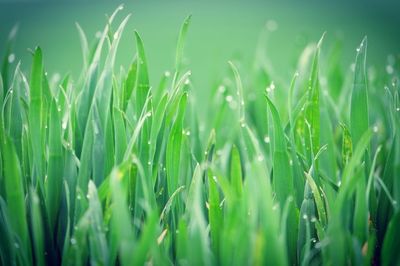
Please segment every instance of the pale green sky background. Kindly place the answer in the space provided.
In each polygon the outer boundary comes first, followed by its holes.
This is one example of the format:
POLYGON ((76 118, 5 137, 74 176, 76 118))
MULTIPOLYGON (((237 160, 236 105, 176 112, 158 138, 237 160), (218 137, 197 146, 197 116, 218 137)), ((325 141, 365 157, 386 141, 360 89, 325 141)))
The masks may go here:
MULTIPOLYGON (((398 54, 400 50, 400 5, 393 1, 313 1, 140 1, 126 1, 122 15, 133 14, 125 30, 118 56, 118 63, 124 65, 130 62, 135 51, 133 30, 137 29, 143 38, 149 63, 152 84, 156 85, 162 73, 166 70, 172 70, 173 66, 176 39, 181 22, 189 14, 193 15, 192 23, 189 30, 185 55, 188 60, 188 67, 193 73, 193 81, 200 91, 202 86, 209 86, 226 71, 228 59, 239 58, 250 65, 253 59, 258 37, 267 21, 276 21, 277 29, 269 35, 266 52, 278 74, 285 80, 289 81, 295 70, 295 64, 301 51, 309 41, 317 41, 323 32, 327 30, 327 36, 322 53, 327 52, 337 37, 344 40, 344 51, 343 64, 348 65, 354 58, 356 48, 364 35, 368 35, 368 63, 384 66, 388 54, 398 54)), ((15 48, 16 59, 22 59, 22 67, 27 70, 32 60, 26 48, 34 48, 37 44, 43 48, 46 66, 49 73, 69 71, 76 77, 82 64, 78 34, 74 22, 79 22, 92 41, 96 32, 104 26, 106 13, 110 14, 121 2, 117 1, 19 1, 15 2, 0 0, 0 52, 2 57, 6 37, 13 24, 19 22, 19 31, 15 48)))

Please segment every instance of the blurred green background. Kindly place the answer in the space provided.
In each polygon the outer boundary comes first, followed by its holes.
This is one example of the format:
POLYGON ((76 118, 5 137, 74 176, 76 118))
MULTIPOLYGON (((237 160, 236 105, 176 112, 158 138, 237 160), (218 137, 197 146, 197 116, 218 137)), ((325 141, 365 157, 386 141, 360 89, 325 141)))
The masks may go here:
POLYGON ((193 15, 186 46, 185 53, 187 68, 192 70, 192 80, 196 91, 201 92, 217 81, 227 69, 227 61, 231 59, 239 59, 250 67, 254 59, 257 45, 261 31, 268 31, 265 51, 275 72, 280 79, 289 81, 295 70, 300 53, 309 42, 316 42, 324 31, 328 31, 322 52, 323 57, 336 40, 343 40, 343 55, 342 59, 344 70, 354 60, 356 48, 364 35, 368 35, 368 64, 384 68, 389 54, 398 54, 400 50, 400 1, 231 1, 106 1, 8 1, 0 0, 0 51, 3 56, 5 40, 11 28, 18 22, 19 29, 14 49, 17 61, 22 59, 22 69, 29 70, 31 59, 28 49, 40 45, 44 52, 46 68, 49 74, 70 72, 77 80, 82 63, 79 38, 74 22, 79 22, 92 44, 97 31, 102 29, 106 21, 105 14, 110 14, 121 2, 125 6, 123 14, 133 13, 121 42, 117 63, 125 66, 131 61, 135 51, 133 30, 137 29, 143 38, 149 63, 151 83, 155 87, 164 71, 173 70, 175 46, 180 24, 189 13, 193 15))

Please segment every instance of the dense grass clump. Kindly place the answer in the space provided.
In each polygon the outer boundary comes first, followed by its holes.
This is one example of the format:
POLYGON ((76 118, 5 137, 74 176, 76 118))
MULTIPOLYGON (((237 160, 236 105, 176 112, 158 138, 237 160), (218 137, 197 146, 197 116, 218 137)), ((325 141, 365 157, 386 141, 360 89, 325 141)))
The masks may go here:
POLYGON ((356 54, 353 68, 342 72, 336 51, 322 60, 323 40, 306 48, 291 82, 275 82, 263 57, 255 59, 254 68, 247 72, 239 62, 228 62, 229 70, 219 85, 210 89, 212 97, 206 111, 192 94, 191 73, 182 62, 185 39, 191 17, 184 21, 178 39, 174 71, 162 77, 160 83, 150 82, 144 44, 136 31, 136 54, 128 70, 115 65, 118 44, 129 16, 116 26, 114 21, 119 9, 110 17, 100 37, 91 48, 83 31, 78 25, 83 54, 83 68, 77 81, 66 75, 59 81, 49 78, 43 64, 43 52, 38 46, 33 52, 33 61, 29 78, 17 67, 11 70, 11 51, 7 52, 1 69, 0 96, 0 265, 133 265, 331 265, 370 264, 399 265, 400 261, 398 250, 400 238, 400 142, 399 61, 391 60, 389 74, 378 69, 367 76, 367 39, 362 40, 356 54))

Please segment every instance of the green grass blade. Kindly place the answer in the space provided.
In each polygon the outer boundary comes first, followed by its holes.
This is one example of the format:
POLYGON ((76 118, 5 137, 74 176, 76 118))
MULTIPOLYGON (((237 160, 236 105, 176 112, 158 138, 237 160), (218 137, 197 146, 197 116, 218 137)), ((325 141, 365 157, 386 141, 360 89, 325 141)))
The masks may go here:
POLYGON ((240 157, 239 151, 236 146, 233 146, 232 149, 231 154, 230 173, 231 183, 234 189, 237 198, 240 198, 242 194, 243 189, 242 178, 243 180, 242 173, 242 165, 240 157))
POLYGON ((89 211, 91 219, 90 228, 89 226, 88 235, 90 250, 90 260, 92 265, 105 265, 109 262, 108 254, 108 250, 107 241, 104 229, 103 222, 103 217, 101 205, 97 194, 97 190, 95 184, 91 181, 89 181, 88 195, 89 201, 89 211))
POLYGON ((35 191, 32 188, 30 192, 31 210, 31 226, 33 234, 33 241, 34 245, 33 245, 35 257, 35 264, 40 266, 44 266, 45 264, 44 236, 42 218, 39 198, 35 191))
POLYGON ((400 257, 398 254, 398 248, 400 244, 400 237, 399 239, 400 233, 399 229, 400 219, 400 212, 397 212, 393 217, 389 223, 385 236, 382 249, 382 259, 381 261, 382 265, 398 265, 400 262, 400 257))
POLYGON ((191 19, 191 15, 190 15, 186 17, 181 27, 178 39, 176 51, 175 62, 176 75, 178 75, 181 69, 183 56, 183 52, 186 39, 188 28, 190 24, 191 19))
POLYGON ((305 112, 305 117, 308 122, 311 126, 310 139, 312 143, 311 144, 306 134, 305 140, 307 144, 308 154, 314 154, 314 155, 318 152, 320 144, 320 106, 319 93, 320 89, 319 74, 319 60, 320 48, 325 35, 325 32, 319 41, 317 45, 312 64, 308 90, 308 105, 305 112))
POLYGON ((42 120, 43 104, 42 79, 43 72, 42 51, 38 46, 35 50, 33 61, 31 74, 30 93, 29 119, 30 135, 30 141, 32 144, 34 167, 35 176, 37 181, 43 182, 44 178, 44 164, 43 141, 42 143, 43 135, 43 130, 42 125, 44 124, 42 120))
POLYGON ((135 85, 136 97, 135 101, 136 105, 136 113, 139 114, 141 113, 147 98, 150 89, 146 58, 144 48, 143 42, 140 36, 136 30, 135 32, 136 43, 137 49, 137 65, 135 85))
POLYGON ((365 37, 357 50, 357 54, 355 64, 355 69, 354 80, 351 99, 350 126, 353 143, 356 145, 360 139, 363 134, 368 130, 369 126, 368 94, 367 84, 366 69, 367 38, 365 37))
POLYGON ((49 133, 49 153, 47 174, 46 193, 46 204, 48 209, 48 213, 52 230, 54 230, 57 220, 58 213, 60 205, 61 197, 61 193, 63 181, 63 154, 61 134, 61 123, 58 109, 57 104, 54 99, 51 104, 50 110, 49 133))
POLYGON ((30 256, 31 250, 30 240, 28 230, 27 217, 25 205, 23 182, 21 173, 20 162, 18 158, 14 147, 9 137, 4 134, 1 128, 1 144, 4 169, 4 183, 6 196, 6 200, 9 211, 9 220, 14 231, 20 240, 22 245, 22 249, 30 256))

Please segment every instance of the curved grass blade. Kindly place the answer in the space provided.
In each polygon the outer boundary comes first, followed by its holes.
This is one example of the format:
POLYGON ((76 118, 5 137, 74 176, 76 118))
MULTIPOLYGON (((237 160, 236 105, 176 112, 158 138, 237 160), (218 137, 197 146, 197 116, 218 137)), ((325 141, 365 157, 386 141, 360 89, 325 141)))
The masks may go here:
POLYGON ((181 69, 183 56, 183 52, 187 34, 188 28, 190 24, 191 19, 191 15, 190 15, 186 17, 181 27, 178 39, 176 51, 175 61, 176 77, 180 74, 179 73, 181 69))
POLYGON ((245 109, 243 95, 243 88, 242 83, 237 67, 230 61, 228 61, 229 64, 234 74, 237 90, 238 99, 239 103, 239 119, 240 123, 244 123, 245 121, 245 109))

